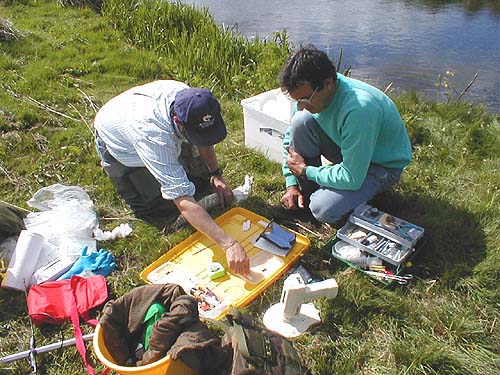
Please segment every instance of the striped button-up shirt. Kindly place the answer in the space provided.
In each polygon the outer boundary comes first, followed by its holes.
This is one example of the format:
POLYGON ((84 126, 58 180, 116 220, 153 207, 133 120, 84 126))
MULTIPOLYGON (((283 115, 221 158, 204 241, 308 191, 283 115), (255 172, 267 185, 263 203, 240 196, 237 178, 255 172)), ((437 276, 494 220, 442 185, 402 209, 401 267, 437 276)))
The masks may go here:
POLYGON ((181 150, 181 144, 185 140, 175 127, 170 115, 170 108, 175 99, 176 93, 189 87, 183 83, 171 80, 160 80, 132 88, 113 98, 100 109, 95 118, 94 125, 100 137, 105 143, 109 153, 125 166, 132 167, 146 167, 160 183, 162 196, 166 199, 171 200, 183 196, 193 196, 195 192, 195 185, 188 179, 184 169, 178 160, 181 150))

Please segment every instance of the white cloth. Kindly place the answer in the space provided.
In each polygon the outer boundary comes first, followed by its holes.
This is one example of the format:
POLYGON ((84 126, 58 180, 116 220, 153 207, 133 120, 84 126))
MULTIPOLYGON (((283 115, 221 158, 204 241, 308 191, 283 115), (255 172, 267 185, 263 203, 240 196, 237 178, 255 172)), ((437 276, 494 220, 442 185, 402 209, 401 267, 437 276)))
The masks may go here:
POLYGON ((178 160, 181 150, 181 143, 186 140, 177 130, 170 116, 170 108, 175 99, 176 93, 190 87, 183 83, 171 80, 159 80, 129 89, 113 98, 100 109, 95 118, 94 125, 100 137, 104 142, 110 154, 126 167, 146 167, 161 185, 161 192, 164 199, 171 200, 183 196, 193 196, 195 192, 195 186, 188 178, 184 169, 178 160))

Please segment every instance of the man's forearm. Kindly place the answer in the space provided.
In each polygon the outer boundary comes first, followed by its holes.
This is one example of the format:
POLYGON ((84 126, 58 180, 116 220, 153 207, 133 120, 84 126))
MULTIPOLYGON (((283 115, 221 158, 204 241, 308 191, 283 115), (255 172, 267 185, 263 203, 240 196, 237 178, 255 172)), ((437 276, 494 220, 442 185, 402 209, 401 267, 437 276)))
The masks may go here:
POLYGON ((174 202, 182 215, 194 228, 212 240, 224 250, 231 246, 235 243, 235 239, 228 235, 217 225, 206 211, 191 197, 186 196, 175 199, 174 202))
POLYGON ((219 168, 218 162, 215 151, 214 146, 211 146, 207 147, 198 147, 198 151, 200 155, 201 159, 205 164, 210 172, 212 172, 219 168))

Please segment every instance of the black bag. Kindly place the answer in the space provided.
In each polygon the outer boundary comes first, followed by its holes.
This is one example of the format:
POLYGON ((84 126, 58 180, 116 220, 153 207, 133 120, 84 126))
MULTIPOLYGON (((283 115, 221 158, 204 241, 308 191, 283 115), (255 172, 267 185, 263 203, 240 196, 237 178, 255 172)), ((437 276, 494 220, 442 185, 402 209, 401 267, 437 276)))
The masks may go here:
POLYGON ((269 330, 262 324, 250 317, 241 313, 237 310, 231 310, 226 317, 226 321, 217 321, 216 325, 220 326, 224 329, 225 334, 222 340, 224 346, 230 346, 233 351, 233 359, 230 375, 302 375, 309 374, 308 370, 302 366, 297 352, 289 341, 280 335, 269 330))
POLYGON ((13 206, 4 202, 0 202, 0 242, 11 236, 16 236, 25 228, 24 224, 23 219, 26 215, 20 209, 13 206))

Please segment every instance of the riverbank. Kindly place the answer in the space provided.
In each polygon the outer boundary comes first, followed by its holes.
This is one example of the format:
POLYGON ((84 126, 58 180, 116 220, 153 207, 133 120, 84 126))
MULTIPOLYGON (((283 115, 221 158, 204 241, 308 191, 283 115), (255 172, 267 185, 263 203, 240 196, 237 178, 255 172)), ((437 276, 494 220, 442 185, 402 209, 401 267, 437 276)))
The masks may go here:
POLYGON ((479 0, 425 0, 413 1, 359 0, 355 2, 348 0, 318 0, 308 3, 307 11, 310 17, 303 17, 303 2, 299 0, 275 0, 271 2, 262 0, 242 1, 206 0, 184 0, 183 2, 200 6, 207 6, 218 24, 235 25, 240 33, 248 37, 272 35, 275 30, 285 29, 290 42, 297 46, 310 43, 327 52, 331 58, 336 58, 342 50, 346 64, 352 67, 352 77, 385 89, 390 83, 395 95, 414 90, 432 100, 447 101, 450 91, 457 95, 473 80, 463 96, 468 101, 485 105, 490 112, 499 113, 500 108, 498 59, 500 55, 500 44, 492 42, 500 32, 500 2, 479 0))
MULTIPOLYGON (((277 204, 284 189, 280 166, 244 147, 243 118, 240 100, 276 86, 276 76, 288 50, 285 35, 277 35, 277 44, 245 41, 217 31, 210 24, 210 16, 158 2, 146 1, 143 7, 129 9, 125 1, 112 0, 104 4, 103 16, 88 8, 59 7, 56 2, 27 0, 0 5, 1 12, 24 36, 19 39, 0 43, 0 186, 3 200, 28 209, 26 202, 38 189, 56 183, 82 186, 93 198, 102 229, 111 229, 123 222, 130 222, 135 232, 129 237, 102 244, 117 257, 118 268, 108 279, 112 293, 119 296, 140 284, 139 272, 192 232, 188 228, 169 235, 134 219, 101 170, 93 145, 92 122, 96 109, 117 93, 138 83, 158 79, 172 78, 211 88, 220 99, 230 136, 217 149, 225 175, 234 187, 241 184, 246 173, 255 177, 252 196, 244 206, 264 216, 267 203, 277 204), (198 22, 208 24, 201 30, 194 27, 198 22), (162 28, 179 25, 179 31, 162 28)), ((320 227, 321 237, 310 236, 314 246, 304 258, 319 271, 337 280, 340 290, 337 299, 319 302, 324 323, 296 341, 303 360, 315 374, 496 374, 500 369, 500 326, 498 322, 500 267, 500 193, 498 183, 500 176, 500 119, 477 106, 461 102, 448 105, 425 101, 415 93, 395 98, 410 132, 415 158, 396 189, 374 200, 377 207, 425 227, 427 242, 410 271, 416 278, 407 287, 385 288, 335 262, 328 261, 319 249, 334 235, 334 230, 320 227)), ((28 348, 29 327, 23 294, 0 290, 0 351, 3 356, 28 348)), ((68 348, 37 357, 41 373, 67 375, 85 372, 75 348, 68 348)), ((269 305, 278 300, 282 284, 282 279, 247 309, 258 319, 269 305)), ((38 344, 42 345, 58 340, 59 330, 37 331, 38 344)), ((29 374, 28 362, 20 361, 10 364, 11 373, 29 374)), ((70 327, 65 327, 65 338, 72 335, 70 327)), ((100 369, 100 365, 92 355, 91 360, 100 369)))

